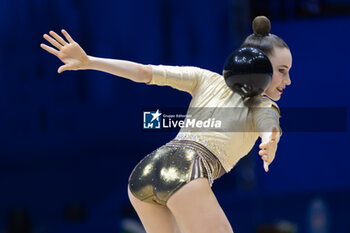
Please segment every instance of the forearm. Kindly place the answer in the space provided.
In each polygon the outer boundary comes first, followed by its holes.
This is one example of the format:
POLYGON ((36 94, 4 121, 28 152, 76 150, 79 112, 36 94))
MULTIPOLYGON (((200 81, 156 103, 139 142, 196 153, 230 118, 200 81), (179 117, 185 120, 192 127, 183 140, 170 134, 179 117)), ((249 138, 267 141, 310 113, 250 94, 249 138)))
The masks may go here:
POLYGON ((151 66, 148 66, 128 61, 115 59, 100 58, 91 56, 88 56, 89 61, 83 69, 88 69, 101 71, 125 78, 129 79, 135 82, 142 82, 146 83, 152 80, 152 70, 151 66))
POLYGON ((280 127, 279 121, 280 115, 278 107, 276 106, 267 99, 263 98, 262 99, 258 99, 256 100, 261 101, 255 104, 259 107, 253 107, 251 108, 253 117, 253 122, 255 130, 263 140, 266 136, 267 135, 272 133, 274 128, 278 133, 278 138, 282 133, 280 127))
POLYGON ((254 122, 256 131, 264 142, 271 134, 274 130, 274 129, 278 132, 277 136, 278 140, 280 135, 281 135, 281 131, 279 123, 279 117, 272 109, 264 108, 257 108, 254 115, 254 122))

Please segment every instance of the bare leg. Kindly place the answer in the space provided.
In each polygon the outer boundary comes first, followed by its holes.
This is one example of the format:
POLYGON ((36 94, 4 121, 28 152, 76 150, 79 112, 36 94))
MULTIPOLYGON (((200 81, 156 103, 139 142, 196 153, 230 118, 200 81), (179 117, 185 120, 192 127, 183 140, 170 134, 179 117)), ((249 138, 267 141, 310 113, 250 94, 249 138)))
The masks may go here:
POLYGON ((184 186, 179 190, 168 200, 167 205, 174 216, 178 224, 184 233, 233 233, 231 226, 210 187, 206 178, 200 178, 192 181, 184 186))
POLYGON ((168 208, 163 206, 148 203, 141 201, 132 195, 128 187, 128 192, 129 198, 139 217, 147 233, 181 233, 172 214, 168 208))

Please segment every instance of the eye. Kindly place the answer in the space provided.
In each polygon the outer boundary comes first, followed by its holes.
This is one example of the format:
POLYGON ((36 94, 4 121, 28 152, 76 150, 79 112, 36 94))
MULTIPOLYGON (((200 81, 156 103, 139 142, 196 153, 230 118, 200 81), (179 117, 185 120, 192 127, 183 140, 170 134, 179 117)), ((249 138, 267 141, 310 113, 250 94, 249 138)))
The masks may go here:
POLYGON ((281 74, 285 74, 285 70, 283 69, 279 69, 279 71, 281 74))

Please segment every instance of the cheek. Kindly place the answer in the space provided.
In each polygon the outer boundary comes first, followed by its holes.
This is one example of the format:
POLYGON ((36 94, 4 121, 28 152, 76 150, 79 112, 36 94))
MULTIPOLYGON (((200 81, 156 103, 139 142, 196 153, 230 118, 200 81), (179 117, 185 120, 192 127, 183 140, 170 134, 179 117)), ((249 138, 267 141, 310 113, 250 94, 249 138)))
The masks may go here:
POLYGON ((271 83, 269 88, 272 87, 277 87, 282 83, 282 79, 280 75, 277 73, 278 74, 273 73, 275 74, 273 75, 271 83))

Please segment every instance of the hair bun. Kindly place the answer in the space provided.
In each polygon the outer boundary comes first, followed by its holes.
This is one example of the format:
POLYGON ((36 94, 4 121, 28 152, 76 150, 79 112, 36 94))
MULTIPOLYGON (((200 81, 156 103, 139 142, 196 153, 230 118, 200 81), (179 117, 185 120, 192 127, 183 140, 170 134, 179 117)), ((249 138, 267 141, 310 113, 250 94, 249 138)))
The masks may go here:
POLYGON ((255 17, 252 23, 252 27, 253 27, 254 34, 258 35, 265 36, 269 34, 271 29, 271 25, 270 21, 267 17, 263 16, 259 16, 255 17))

